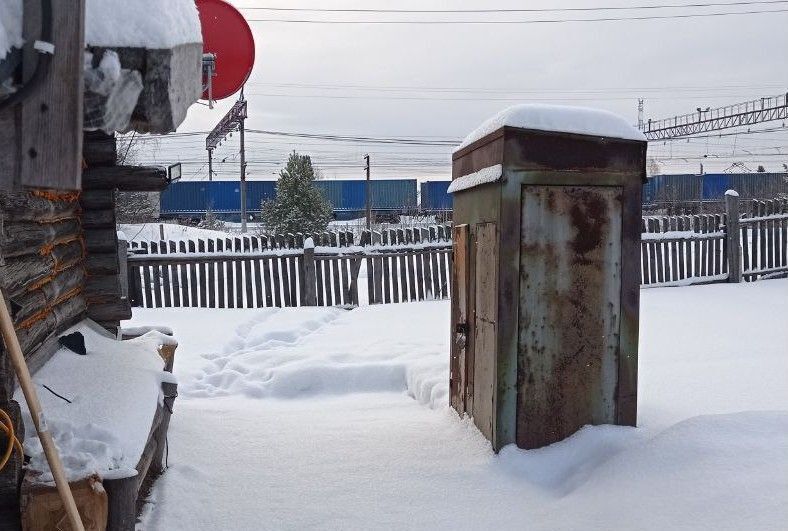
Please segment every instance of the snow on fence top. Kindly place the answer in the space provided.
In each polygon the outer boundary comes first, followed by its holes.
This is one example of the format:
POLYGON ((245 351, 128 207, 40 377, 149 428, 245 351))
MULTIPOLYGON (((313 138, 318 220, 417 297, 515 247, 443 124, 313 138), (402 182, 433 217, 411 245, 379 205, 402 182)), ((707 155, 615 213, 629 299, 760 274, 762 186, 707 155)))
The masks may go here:
POLYGON ((463 142, 454 150, 456 152, 505 126, 528 129, 589 135, 642 141, 646 140, 643 134, 618 115, 603 110, 580 107, 538 104, 520 104, 505 109, 483 123, 465 138, 463 142))
POLYGON ((109 47, 142 47, 152 49, 169 48, 183 44, 202 42, 201 27, 196 6, 194 0, 86 0, 86 45, 109 47))
POLYGON ((0 60, 3 60, 12 47, 21 47, 22 43, 22 0, 2 0, 0 3, 0 60))

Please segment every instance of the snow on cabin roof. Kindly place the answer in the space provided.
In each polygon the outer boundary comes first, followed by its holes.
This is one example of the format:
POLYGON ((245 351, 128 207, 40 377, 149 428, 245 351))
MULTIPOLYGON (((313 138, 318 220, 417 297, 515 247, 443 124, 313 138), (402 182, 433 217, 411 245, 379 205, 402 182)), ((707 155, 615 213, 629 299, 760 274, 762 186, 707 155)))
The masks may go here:
POLYGON ((106 47, 139 47, 153 49, 169 48, 183 44, 202 42, 201 27, 196 6, 194 0, 86 0, 86 45, 106 47))
MULTIPOLYGON (((183 44, 202 42, 201 27, 197 9, 194 0, 86 0, 85 45, 107 47, 137 47, 153 49, 169 48, 183 44)), ((1 0, 0 5, 0 60, 4 59, 12 47, 21 47, 23 43, 22 36, 22 19, 23 13, 22 0, 1 0)))
POLYGON ((21 47, 22 43, 22 0, 2 0, 0 3, 0 60, 3 60, 12 47, 21 47))
POLYGON ((538 104, 518 104, 505 109, 481 124, 477 129, 470 133, 454 151, 458 151, 505 126, 528 129, 589 135, 623 139, 645 141, 644 135, 620 116, 607 111, 582 107, 538 104))

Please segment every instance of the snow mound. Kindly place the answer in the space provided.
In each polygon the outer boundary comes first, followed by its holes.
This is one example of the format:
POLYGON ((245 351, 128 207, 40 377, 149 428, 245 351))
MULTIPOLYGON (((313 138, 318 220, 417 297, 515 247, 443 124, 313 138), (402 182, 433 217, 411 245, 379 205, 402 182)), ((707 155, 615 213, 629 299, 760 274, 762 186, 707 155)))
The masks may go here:
POLYGON ((86 0, 86 44, 90 46, 115 47, 143 47, 151 49, 171 48, 183 44, 202 43, 201 25, 194 0, 108 0, 86 0))
POLYGON ((620 116, 608 111, 581 107, 541 104, 519 104, 505 109, 481 124, 477 129, 470 133, 454 151, 456 152, 468 146, 474 142, 506 126, 520 128, 556 132, 561 132, 632 140, 645 141, 644 135, 620 116))
POLYGON ((22 34, 22 0, 3 0, 0 4, 0 60, 3 60, 12 47, 21 48, 23 43, 22 34))

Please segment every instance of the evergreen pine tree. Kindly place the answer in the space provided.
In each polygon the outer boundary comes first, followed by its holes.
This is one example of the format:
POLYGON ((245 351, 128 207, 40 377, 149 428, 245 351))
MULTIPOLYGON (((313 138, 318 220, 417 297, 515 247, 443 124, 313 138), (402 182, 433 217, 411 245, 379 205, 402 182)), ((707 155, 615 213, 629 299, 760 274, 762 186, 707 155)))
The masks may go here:
POLYGON ((331 204, 314 185, 315 173, 310 157, 306 155, 300 155, 294 151, 290 156, 284 169, 280 171, 280 175, 276 187, 276 199, 263 201, 262 208, 262 218, 268 231, 279 234, 300 232, 307 233, 325 231, 333 213, 331 204))

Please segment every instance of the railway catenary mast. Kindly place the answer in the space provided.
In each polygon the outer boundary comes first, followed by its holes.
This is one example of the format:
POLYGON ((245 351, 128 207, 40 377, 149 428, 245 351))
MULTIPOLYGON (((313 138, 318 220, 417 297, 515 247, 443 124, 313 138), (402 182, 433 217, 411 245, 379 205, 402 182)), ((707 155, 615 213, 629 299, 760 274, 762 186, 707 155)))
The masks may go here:
POLYGON ((686 137, 701 133, 779 120, 785 120, 788 116, 788 92, 781 95, 757 99, 731 105, 715 108, 704 108, 698 107, 695 112, 657 120, 649 119, 641 124, 639 120, 641 130, 649 141, 674 139, 686 137))

